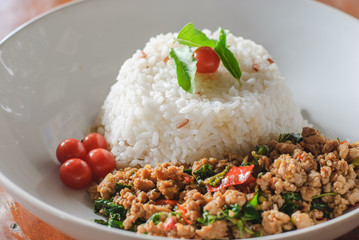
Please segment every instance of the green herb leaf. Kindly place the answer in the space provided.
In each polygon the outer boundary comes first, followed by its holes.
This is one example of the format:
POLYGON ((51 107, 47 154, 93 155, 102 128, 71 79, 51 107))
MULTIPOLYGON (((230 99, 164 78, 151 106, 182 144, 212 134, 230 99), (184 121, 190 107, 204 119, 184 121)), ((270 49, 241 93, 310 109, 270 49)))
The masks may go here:
POLYGON ((244 211, 244 217, 243 215, 242 220, 248 221, 249 220, 261 220, 261 215, 260 211, 254 208, 251 204, 247 203, 244 207, 243 209, 244 211))
POLYGON ((189 175, 192 175, 192 169, 183 169, 183 172, 189 175))
POLYGON ((285 200, 302 200, 302 198, 299 192, 288 192, 284 194, 283 193, 282 198, 285 200))
POLYGON ((233 53, 227 48, 226 41, 226 35, 225 31, 221 28, 220 33, 219 40, 214 48, 215 52, 217 53, 226 69, 229 71, 232 76, 238 80, 239 84, 241 84, 240 79, 241 75, 241 71, 237 60, 233 53))
POLYGON ((294 203, 291 201, 285 201, 285 202, 281 208, 278 210, 290 216, 295 212, 297 211, 299 207, 298 204, 294 203))
POLYGON ((239 219, 238 218, 237 225, 238 231, 240 238, 242 238, 242 234, 244 229, 244 225, 243 221, 242 221, 239 219))
POLYGON ((261 220, 261 212, 255 208, 258 206, 258 193, 259 195, 258 191, 251 201, 247 202, 246 205, 245 204, 243 208, 244 212, 244 217, 241 219, 245 221, 250 220, 261 220))
POLYGON ((312 200, 310 209, 312 210, 316 209, 320 210, 324 210, 329 208, 327 204, 323 202, 316 200, 318 201, 313 201, 312 200))
POLYGON ((188 47, 179 47, 177 48, 172 48, 169 53, 170 56, 174 61, 176 65, 176 70, 178 81, 179 86, 186 91, 190 93, 194 93, 195 91, 195 82, 194 80, 197 67, 196 66, 197 61, 193 57, 191 49, 188 47))
POLYGON ((103 209, 103 212, 104 216, 109 217, 117 216, 118 219, 124 218, 126 216, 127 210, 121 205, 114 203, 109 200, 105 200, 101 199, 100 200, 96 200, 94 203, 94 211, 95 213, 99 213, 100 210, 103 209))
POLYGON ((264 155, 268 156, 269 152, 269 147, 266 145, 257 145, 255 148, 255 150, 258 156, 259 155, 264 155))
POLYGON ((197 171, 193 172, 196 177, 197 180, 203 180, 207 178, 212 176, 214 174, 212 165, 208 164, 203 165, 201 168, 200 167, 197 171))
POLYGON ((300 201, 298 200, 302 200, 301 195, 297 192, 288 192, 284 194, 283 193, 282 197, 285 201, 285 202, 281 208, 278 210, 290 216, 296 211, 298 210, 299 206, 297 203, 293 202, 293 200, 300 201))
POLYGON ((132 189, 132 185, 129 185, 120 183, 116 183, 115 192, 120 192, 122 189, 127 188, 132 189))
POLYGON ((231 167, 227 165, 225 169, 221 172, 213 176, 208 179, 208 185, 215 187, 218 186, 221 182, 221 181, 225 176, 230 169, 231 167))
POLYGON ((302 141, 303 139, 300 133, 286 133, 284 134, 280 134, 278 141, 279 142, 285 142, 290 140, 293 144, 296 144, 302 141))
POLYGON ((117 220, 113 218, 109 218, 107 226, 108 225, 110 227, 115 228, 124 229, 124 226, 122 221, 117 220))
POLYGON ((160 212, 156 212, 158 213, 154 213, 147 221, 147 223, 151 221, 153 221, 153 222, 156 226, 160 221, 161 214, 162 215, 166 213, 160 212))
POLYGON ((203 216, 202 218, 198 218, 198 222, 203 224, 206 225, 210 224, 219 219, 218 218, 218 217, 214 215, 209 214, 209 212, 205 210, 204 209, 203 216))
POLYGON ((255 208, 258 206, 258 197, 259 193, 257 192, 255 196, 253 197, 251 201, 247 202, 250 204, 255 208))
POLYGON ((209 39, 202 31, 198 30, 194 27, 193 23, 189 23, 181 29, 176 40, 180 43, 191 47, 200 47, 202 46, 215 47, 217 42, 216 40, 209 39))
POLYGON ((355 158, 352 162, 351 164, 353 164, 355 166, 359 166, 359 158, 355 158))
POLYGON ((106 225, 107 227, 108 222, 102 219, 94 219, 94 223, 95 222, 102 225, 106 225))
POLYGON ((320 198, 324 196, 335 196, 339 194, 334 192, 328 192, 330 193, 325 193, 315 196, 312 197, 312 199, 315 199, 320 198))
POLYGON ((234 216, 231 218, 239 218, 240 216, 241 207, 240 206, 237 202, 235 205, 231 205, 229 209, 234 212, 234 216))

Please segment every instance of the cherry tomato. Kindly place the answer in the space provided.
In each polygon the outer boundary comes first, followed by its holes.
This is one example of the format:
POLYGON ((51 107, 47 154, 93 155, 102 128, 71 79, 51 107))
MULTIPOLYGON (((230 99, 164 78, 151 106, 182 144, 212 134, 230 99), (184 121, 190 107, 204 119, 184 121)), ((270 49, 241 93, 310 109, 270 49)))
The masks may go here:
POLYGON ((193 55, 193 56, 197 61, 197 65, 196 63, 198 73, 211 73, 215 72, 218 68, 219 67, 220 59, 219 57, 213 49, 214 48, 203 46, 205 47, 200 47, 196 49, 193 55))
POLYGON ((59 162, 62 163, 71 158, 76 158, 85 159, 86 155, 86 150, 84 146, 79 140, 70 138, 62 141, 58 146, 56 151, 56 155, 59 162))
POLYGON ((78 158, 73 158, 66 161, 61 165, 60 170, 60 178, 63 183, 67 186, 74 189, 81 189, 89 185, 92 179, 92 172, 90 166, 85 161, 78 158))
POLYGON ((96 148, 100 148, 107 149, 107 143, 104 137, 101 135, 97 133, 91 133, 86 135, 82 142, 88 153, 89 152, 96 148))
POLYGON ((91 150, 88 154, 86 158, 87 163, 90 165, 92 171, 93 177, 93 178, 97 180, 104 177, 114 169, 116 168, 116 161, 114 156, 108 150, 100 148, 96 148, 96 149, 91 150))

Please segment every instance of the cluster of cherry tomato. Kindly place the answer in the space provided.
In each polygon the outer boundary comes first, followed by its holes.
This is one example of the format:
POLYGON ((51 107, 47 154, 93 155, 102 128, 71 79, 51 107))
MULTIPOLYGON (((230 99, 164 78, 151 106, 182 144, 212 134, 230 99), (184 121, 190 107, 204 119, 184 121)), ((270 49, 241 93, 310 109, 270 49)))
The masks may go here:
POLYGON ((89 185, 92 180, 98 180, 104 177, 116 167, 116 161, 114 157, 107 149, 107 143, 105 139, 102 135, 95 133, 87 134, 82 141, 71 138, 63 140, 57 147, 56 154, 58 161, 62 164, 60 168, 60 177, 62 182, 68 187, 76 189, 81 189, 89 185))

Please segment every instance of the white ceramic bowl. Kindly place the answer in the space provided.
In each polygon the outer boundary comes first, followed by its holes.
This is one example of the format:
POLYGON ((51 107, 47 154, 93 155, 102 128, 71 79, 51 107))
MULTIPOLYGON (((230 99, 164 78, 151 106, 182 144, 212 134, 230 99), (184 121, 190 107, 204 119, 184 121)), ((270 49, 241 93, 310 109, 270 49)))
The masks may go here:
MULTIPOLYGON (((359 102, 359 22, 355 19, 329 7, 312 1, 264 0, 221 0, 191 0, 171 1, 163 0, 145 1, 114 0, 100 1, 90 0, 68 5, 51 12, 24 25, 4 40, 0 47, 0 184, 20 203, 45 221, 78 239, 147 239, 151 237, 115 229, 110 229, 92 222, 96 218, 86 191, 73 191, 63 186, 58 176, 59 165, 55 157, 56 146, 62 140, 69 137, 82 138, 86 129, 91 125, 122 63, 138 49, 142 49, 150 37, 162 33, 177 31, 188 22, 194 22, 196 27, 216 30, 219 26, 230 29, 232 33, 252 39, 268 49, 279 66, 305 116, 328 136, 359 140, 359 112, 356 108, 359 102)), ((270 237, 266 239, 330 239, 341 235, 359 225, 359 209, 336 219, 308 228, 270 237)))

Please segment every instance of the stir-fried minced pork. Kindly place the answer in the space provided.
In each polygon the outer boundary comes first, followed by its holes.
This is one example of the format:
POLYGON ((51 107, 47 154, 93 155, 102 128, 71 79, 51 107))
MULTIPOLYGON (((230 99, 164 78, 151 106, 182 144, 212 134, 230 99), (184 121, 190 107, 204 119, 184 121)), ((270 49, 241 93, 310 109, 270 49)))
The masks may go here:
POLYGON ((157 236, 164 236, 176 238, 246 238, 274 234, 307 227, 332 219, 342 214, 350 207, 357 205, 359 201, 359 181, 358 177, 359 153, 359 143, 340 142, 339 140, 329 140, 318 131, 312 128, 304 128, 301 134, 282 134, 278 140, 273 140, 267 145, 260 145, 247 156, 241 157, 229 155, 224 159, 204 158, 188 166, 166 163, 160 164, 156 167, 130 168, 121 169, 109 174, 99 183, 89 188, 90 195, 94 202, 95 211, 108 219, 95 221, 109 226, 157 236))

